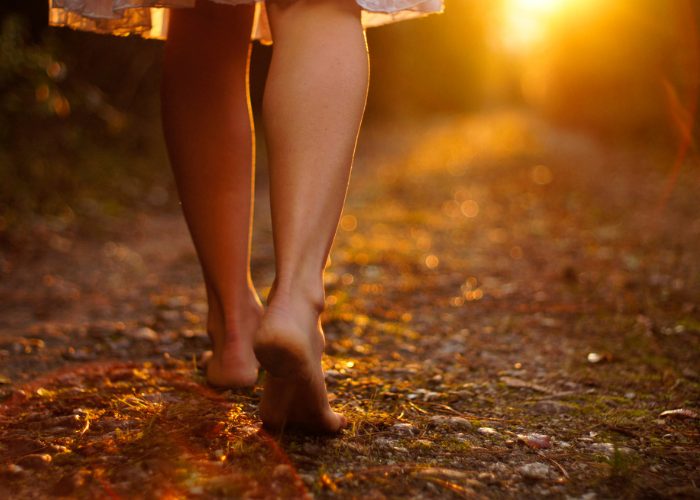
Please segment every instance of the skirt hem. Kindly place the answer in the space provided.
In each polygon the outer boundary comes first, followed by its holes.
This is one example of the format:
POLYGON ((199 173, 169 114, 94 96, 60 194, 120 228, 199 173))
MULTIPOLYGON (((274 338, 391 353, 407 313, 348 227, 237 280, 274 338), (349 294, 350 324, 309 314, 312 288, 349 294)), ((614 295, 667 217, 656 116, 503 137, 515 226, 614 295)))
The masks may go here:
MULTIPOLYGON (((192 8, 196 0, 49 0, 49 26, 71 28, 76 30, 118 36, 138 35, 144 38, 166 40, 170 8, 192 8)), ((408 19, 444 12, 444 0, 355 0, 362 9, 362 23, 365 28, 373 27, 408 19)), ((254 26, 250 38, 266 44, 273 43, 265 9, 264 0, 208 0, 216 3, 229 5, 256 4, 254 26)))

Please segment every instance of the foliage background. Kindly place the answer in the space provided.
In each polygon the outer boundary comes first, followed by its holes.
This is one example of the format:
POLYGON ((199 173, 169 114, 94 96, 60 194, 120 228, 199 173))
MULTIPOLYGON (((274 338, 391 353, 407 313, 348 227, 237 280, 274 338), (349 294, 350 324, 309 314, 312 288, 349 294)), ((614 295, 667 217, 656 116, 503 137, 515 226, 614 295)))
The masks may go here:
MULTIPOLYGON (((655 148, 672 158, 682 141, 690 138, 698 83, 697 9, 688 1, 622 0, 607 3, 591 0, 588 10, 569 8, 548 27, 544 41, 519 51, 507 51, 499 41, 505 29, 502 19, 509 0, 486 2, 448 0, 446 14, 367 31, 372 60, 372 81, 366 122, 415 120, 434 115, 474 113, 498 107, 527 107, 563 127, 577 127, 606 142, 626 141, 655 148)), ((158 91, 163 43, 136 37, 120 38, 46 27, 46 0, 4 0, 0 13, 0 243, 19 243, 38 222, 74 228, 76 221, 98 227, 101 219, 121 215, 127 206, 158 209, 177 203, 160 132, 158 91)), ((252 92, 255 109, 259 109, 271 48, 255 44, 253 59, 252 92)))

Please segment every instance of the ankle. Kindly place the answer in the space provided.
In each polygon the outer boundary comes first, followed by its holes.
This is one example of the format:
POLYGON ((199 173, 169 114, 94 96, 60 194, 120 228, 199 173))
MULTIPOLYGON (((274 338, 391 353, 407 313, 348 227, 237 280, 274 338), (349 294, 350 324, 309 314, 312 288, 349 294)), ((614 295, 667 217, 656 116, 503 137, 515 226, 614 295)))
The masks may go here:
POLYGON ((268 305, 280 305, 297 304, 300 302, 310 305, 314 310, 320 314, 325 308, 325 292, 323 284, 323 276, 314 280, 303 281, 290 279, 286 279, 283 277, 276 277, 271 288, 266 301, 268 305))
POLYGON ((209 330, 226 335, 251 328, 254 324, 258 322, 263 313, 263 307, 256 293, 252 293, 243 296, 237 300, 231 300, 226 303, 212 297, 210 299, 207 324, 209 330))

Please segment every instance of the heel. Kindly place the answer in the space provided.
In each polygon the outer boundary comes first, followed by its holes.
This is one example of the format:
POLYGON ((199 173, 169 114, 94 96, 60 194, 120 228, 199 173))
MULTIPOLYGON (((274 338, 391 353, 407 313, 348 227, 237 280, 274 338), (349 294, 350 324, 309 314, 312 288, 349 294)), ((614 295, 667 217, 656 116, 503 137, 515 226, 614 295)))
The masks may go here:
POLYGON ((312 371, 308 365, 307 352, 305 347, 294 342, 286 332, 281 332, 265 327, 260 327, 254 345, 254 353, 263 368, 272 376, 280 378, 310 380, 312 371))

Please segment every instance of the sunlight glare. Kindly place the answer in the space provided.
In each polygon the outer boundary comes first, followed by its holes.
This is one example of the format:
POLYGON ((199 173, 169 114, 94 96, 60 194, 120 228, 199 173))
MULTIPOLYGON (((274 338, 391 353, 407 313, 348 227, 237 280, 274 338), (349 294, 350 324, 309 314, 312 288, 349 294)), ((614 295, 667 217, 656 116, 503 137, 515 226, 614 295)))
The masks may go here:
POLYGON ((530 47, 540 41, 546 33, 546 27, 553 17, 570 4, 573 0, 506 0, 504 7, 504 22, 502 36, 502 43, 508 51, 519 52, 530 47))

